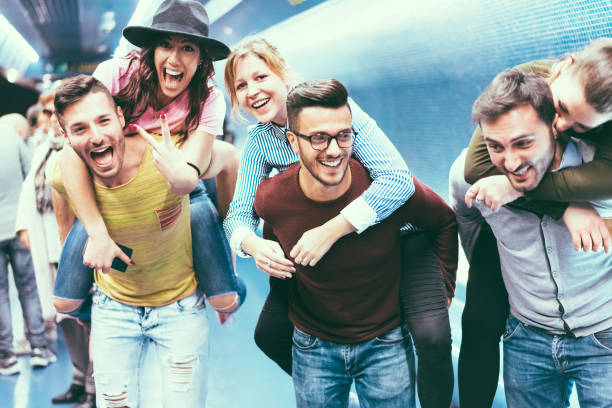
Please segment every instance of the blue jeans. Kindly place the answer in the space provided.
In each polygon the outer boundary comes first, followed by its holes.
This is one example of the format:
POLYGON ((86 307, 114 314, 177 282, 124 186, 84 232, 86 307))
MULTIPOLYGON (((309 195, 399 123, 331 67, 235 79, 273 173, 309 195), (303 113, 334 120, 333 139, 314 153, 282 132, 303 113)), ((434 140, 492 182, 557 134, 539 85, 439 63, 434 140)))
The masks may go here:
POLYGON ((43 347, 48 344, 44 336, 45 329, 40 301, 30 252, 17 237, 6 240, 0 241, 0 353, 10 353, 13 348, 12 324, 9 297, 8 263, 10 261, 26 327, 26 336, 32 347, 43 347))
POLYGON ((348 407, 349 392, 354 379, 361 407, 393 408, 415 408, 415 363, 411 338, 406 330, 399 326, 371 340, 355 344, 338 344, 323 340, 295 328, 293 335, 293 362, 292 373, 296 396, 297 407, 322 408, 348 407))
MULTIPOLYGON (((210 298, 234 293, 238 293, 241 305, 246 297, 246 287, 241 279, 234 272, 230 248, 219 219, 217 211, 207 194, 202 181, 200 181, 197 188, 190 194, 190 211, 194 269, 201 289, 210 298)), ((81 222, 77 220, 67 237, 60 258, 54 292, 54 297, 72 300, 86 300, 93 283, 93 276, 92 269, 83 265, 82 255, 87 241, 88 235, 81 222)), ((90 321, 90 304, 86 301, 81 307, 70 314, 84 321, 90 321)))
POLYGON ((504 377, 506 400, 509 408, 522 408, 527 407, 550 408, 569 407, 569 399, 573 384, 575 383, 581 408, 612 407, 612 328, 584 337, 572 338, 562 335, 553 335, 541 329, 525 325, 511 314, 507 320, 504 336, 504 377))
POLYGON ((98 289, 93 296, 91 344, 96 392, 97 406, 102 408, 124 406, 134 408, 140 406, 139 385, 144 353, 148 344, 154 345, 161 372, 163 407, 205 407, 208 357, 208 324, 203 295, 198 291, 183 299, 165 306, 155 307, 143 307, 126 305, 113 300, 98 289))

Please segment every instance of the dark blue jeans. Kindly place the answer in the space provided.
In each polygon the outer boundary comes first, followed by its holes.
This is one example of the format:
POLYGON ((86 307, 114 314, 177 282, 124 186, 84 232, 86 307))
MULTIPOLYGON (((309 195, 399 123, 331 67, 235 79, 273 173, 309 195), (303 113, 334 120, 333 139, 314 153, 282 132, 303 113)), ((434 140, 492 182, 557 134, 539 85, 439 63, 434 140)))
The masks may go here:
MULTIPOLYGON (((417 380, 419 401, 423 408, 448 408, 451 402, 454 383, 454 379, 451 355, 451 334, 446 299, 446 292, 442 278, 439 260, 432 248, 431 243, 424 232, 402 233, 402 270, 401 305, 404 320, 411 332, 418 358, 417 380)), ((270 292, 263 307, 255 331, 255 341, 258 347, 287 373, 292 376, 292 342, 291 338, 294 328, 288 316, 288 295, 292 281, 270 278, 270 292)), ((264 237, 266 227, 264 223, 264 237)))
POLYGON ((353 344, 339 344, 324 340, 302 331, 296 327, 293 334, 293 379, 296 396, 296 404, 298 408, 343 408, 348 406, 350 388, 354 381, 360 407, 399 408, 412 408, 416 407, 414 356, 409 332, 398 326, 370 340, 353 344))
MULTIPOLYGON (((230 248, 220 222, 217 211, 207 194, 204 184, 201 180, 197 187, 190 195, 190 207, 193 259, 194 267, 200 288, 210 298, 234 293, 238 293, 241 305, 246 297, 246 288, 243 282, 235 273, 233 267, 230 248)), ((92 269, 83 265, 82 255, 88 238, 87 232, 78 219, 68 235, 62 251, 58 267, 58 272, 53 295, 58 298, 73 300, 86 300, 81 307, 70 314, 84 321, 90 321, 91 307, 88 294, 93 282, 93 276, 92 269)))
POLYGON ((504 374, 505 391, 508 408, 537 407, 568 407, 573 383, 576 386, 580 408, 612 407, 612 327, 593 334, 577 338, 552 334, 538 328, 526 325, 510 313, 503 336, 504 374))
POLYGON ((30 252, 17 237, 6 240, 0 241, 0 353, 5 354, 12 351, 13 336, 9 297, 8 265, 10 261, 26 327, 26 335, 32 347, 42 347, 48 345, 44 335, 45 329, 40 301, 30 252))

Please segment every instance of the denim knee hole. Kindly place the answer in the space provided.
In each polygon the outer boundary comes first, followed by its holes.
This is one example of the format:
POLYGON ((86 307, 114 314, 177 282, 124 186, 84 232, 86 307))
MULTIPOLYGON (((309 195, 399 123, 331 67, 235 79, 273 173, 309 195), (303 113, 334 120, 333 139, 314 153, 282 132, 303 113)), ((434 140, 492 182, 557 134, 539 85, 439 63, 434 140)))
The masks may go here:
POLYGON ((95 374, 97 391, 101 396, 103 406, 100 408, 120 408, 129 406, 128 394, 129 378, 129 374, 125 373, 118 375, 110 373, 106 374, 95 374))
POLYGON ((187 355, 170 355, 166 363, 168 365, 169 373, 168 381, 170 382, 170 390, 178 392, 185 392, 189 390, 193 382, 194 373, 198 360, 198 356, 194 354, 187 355))

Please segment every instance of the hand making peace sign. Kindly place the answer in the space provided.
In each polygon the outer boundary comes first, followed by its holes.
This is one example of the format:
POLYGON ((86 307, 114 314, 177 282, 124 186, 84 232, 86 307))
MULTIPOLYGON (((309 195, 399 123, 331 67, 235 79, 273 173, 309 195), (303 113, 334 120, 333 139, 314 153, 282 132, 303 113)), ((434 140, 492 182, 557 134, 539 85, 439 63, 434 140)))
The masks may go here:
POLYGON ((166 116, 163 112, 160 116, 160 121, 162 132, 162 140, 158 141, 140 126, 133 124, 129 124, 130 128, 137 131, 151 147, 154 164, 156 167, 169 182, 171 191, 178 195, 187 194, 193 190, 197 184, 199 175, 195 168, 187 164, 183 151, 176 147, 172 139, 168 125, 166 116))

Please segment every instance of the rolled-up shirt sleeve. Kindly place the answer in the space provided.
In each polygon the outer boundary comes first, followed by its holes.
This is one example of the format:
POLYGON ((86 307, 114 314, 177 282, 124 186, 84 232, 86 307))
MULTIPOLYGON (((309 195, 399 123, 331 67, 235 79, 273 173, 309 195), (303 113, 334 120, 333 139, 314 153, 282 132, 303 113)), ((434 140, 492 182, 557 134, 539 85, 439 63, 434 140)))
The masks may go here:
POLYGON ((372 225, 388 217, 406 202, 414 192, 414 184, 412 175, 401 155, 385 134, 378 126, 353 100, 349 99, 353 120, 353 127, 357 134, 353 150, 353 155, 368 171, 373 181, 369 188, 358 198, 345 208, 341 212, 356 229, 358 233, 362 232, 372 225))

